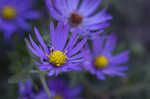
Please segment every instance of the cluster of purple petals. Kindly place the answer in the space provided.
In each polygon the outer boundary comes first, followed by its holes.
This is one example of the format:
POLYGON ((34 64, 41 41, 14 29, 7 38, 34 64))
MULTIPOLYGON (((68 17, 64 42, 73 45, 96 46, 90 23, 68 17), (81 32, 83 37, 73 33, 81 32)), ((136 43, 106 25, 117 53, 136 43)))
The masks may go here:
POLYGON ((82 3, 81 0, 46 0, 46 3, 48 8, 50 12, 50 15, 56 20, 64 23, 65 24, 70 24, 70 19, 69 21, 70 16, 72 13, 76 13, 83 18, 82 19, 82 23, 76 26, 71 26, 71 31, 75 30, 73 29, 80 31, 79 34, 82 36, 88 36, 90 35, 91 37, 96 36, 102 32, 102 30, 109 26, 110 23, 108 21, 112 19, 112 16, 106 13, 106 12, 107 9, 105 7, 102 11, 95 13, 101 2, 101 0, 82 0, 82 3), (81 1, 81 5, 80 3, 81 1))
POLYGON ((18 99, 34 99, 35 95, 32 90, 33 86, 32 87, 32 82, 29 80, 25 80, 25 82, 20 82, 18 86, 19 88, 19 95, 18 99))
POLYGON ((9 39, 13 33, 17 32, 17 33, 21 30, 30 30, 31 28, 31 27, 27 22, 27 20, 30 20, 39 18, 39 16, 40 16, 38 11, 33 10, 34 0, 0 0, 0 32, 2 32, 4 36, 5 39, 9 39), (13 7, 15 9, 16 15, 12 20, 8 20, 3 18, 2 13, 2 11, 4 7, 13 7))
MULTIPOLYGON (((82 99, 79 97, 79 93, 80 94, 82 89, 81 86, 78 86, 74 88, 72 88, 70 84, 63 80, 57 79, 52 79, 47 81, 48 86, 51 91, 51 99, 53 99, 54 96, 58 95, 62 97, 62 99, 82 99)), ((36 93, 31 90, 33 90, 32 83, 28 80, 27 79, 25 83, 19 83, 19 99, 48 99, 47 93, 42 89, 40 91, 36 92, 36 93)))
POLYGON ((129 67, 124 64, 128 61, 129 56, 129 52, 130 51, 126 50, 122 52, 118 53, 115 55, 112 54, 115 48, 116 48, 117 38, 114 34, 109 34, 111 35, 106 35, 99 37, 98 37, 92 41, 92 50, 87 49, 84 54, 85 57, 87 61, 85 61, 84 65, 85 69, 92 73, 92 74, 96 74, 97 78, 102 79, 100 80, 105 80, 105 75, 108 75, 112 77, 115 76, 124 76, 126 75, 124 71, 127 71, 129 67), (102 69, 95 68, 94 63, 93 63, 95 58, 100 55, 101 55, 107 58, 108 62, 107 67, 102 69))
MULTIPOLYGON (((63 80, 58 79, 54 79, 52 80, 48 80, 47 82, 48 86, 51 91, 51 95, 52 99, 57 95, 61 96, 62 98, 63 99, 81 99, 83 98, 79 97, 79 93, 80 94, 82 89, 81 86, 78 86, 74 88, 72 88, 70 84, 63 80)), ((45 90, 41 90, 36 97, 36 99, 43 99, 44 96, 44 99, 48 99, 47 94, 43 91, 45 90)))
POLYGON ((50 43, 51 41, 52 45, 48 46, 50 44, 46 44, 42 38, 38 30, 35 27, 35 33, 38 40, 40 44, 40 46, 35 43, 30 34, 29 38, 30 42, 27 42, 27 45, 30 51, 41 60, 40 63, 36 61, 34 62, 39 66, 40 70, 48 70, 49 72, 49 74, 47 75, 52 76, 54 74, 58 75, 61 72, 67 72, 73 70, 80 70, 81 68, 79 64, 80 64, 84 61, 83 57, 82 52, 80 52, 85 44, 87 40, 86 38, 85 38, 79 42, 78 41, 79 38, 77 34, 79 32, 77 31, 72 32, 70 38, 68 42, 69 30, 69 25, 63 25, 63 23, 61 22, 59 22, 56 28, 57 29, 54 29, 54 25, 51 21, 50 26, 50 43), (59 67, 54 66, 54 65, 49 62, 49 59, 47 55, 48 55, 52 54, 50 52, 51 49, 58 50, 64 53, 67 52, 66 55, 68 58, 68 59, 65 64, 64 64, 59 67))
POLYGON ((40 45, 37 45, 30 35, 29 36, 29 42, 27 42, 27 45, 30 51, 36 56, 40 59, 40 62, 36 61, 34 62, 39 66, 40 70, 45 70, 49 71, 49 76, 51 76, 55 74, 57 75, 61 72, 67 72, 73 70, 80 70, 82 66, 81 63, 84 63, 84 67, 93 74, 96 74, 99 79, 105 79, 105 75, 114 76, 125 76, 125 75, 124 71, 128 70, 127 66, 125 66, 125 64, 128 60, 128 51, 125 51, 116 55, 112 55, 112 53, 116 46, 116 41, 117 43, 116 37, 114 34, 101 36, 98 36, 90 35, 96 37, 93 39, 92 47, 93 45, 93 50, 90 51, 88 47, 86 50, 83 50, 84 45, 86 44, 87 39, 85 36, 79 43, 78 41, 79 35, 80 33, 85 34, 83 33, 94 34, 88 31, 97 31, 97 33, 101 33, 103 25, 106 26, 108 20, 109 20, 113 17, 107 14, 105 9, 102 11, 95 14, 94 13, 98 6, 101 1, 102 0, 84 0, 80 3, 79 4, 80 0, 46 0, 46 3, 50 11, 51 16, 58 21, 59 21, 55 30, 54 25, 51 21, 50 26, 50 39, 51 45, 45 43, 42 37, 37 29, 35 27, 35 33, 37 38, 40 45), (67 52, 66 55, 69 59, 62 66, 58 67, 54 66, 53 64, 49 62, 49 59, 47 55, 51 54, 50 50, 52 49, 54 50, 58 50, 64 53, 67 52), (93 66, 93 62, 94 60, 98 55, 102 55, 106 57, 108 61, 107 68, 102 69, 98 69, 93 66), (74 12, 77 13, 82 16, 83 20, 82 24, 76 27, 72 26, 69 22, 69 15, 74 12), (71 32, 71 36, 69 38, 69 32, 71 32))

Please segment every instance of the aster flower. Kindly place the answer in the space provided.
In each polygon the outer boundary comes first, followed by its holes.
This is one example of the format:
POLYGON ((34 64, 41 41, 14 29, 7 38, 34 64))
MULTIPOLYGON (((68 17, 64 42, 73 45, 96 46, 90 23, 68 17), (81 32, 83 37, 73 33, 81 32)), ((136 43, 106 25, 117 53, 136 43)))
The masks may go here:
POLYGON ((32 91, 32 82, 29 80, 25 80, 25 82, 20 82, 19 85, 19 99, 32 99, 36 96, 35 95, 32 91))
MULTIPOLYGON (((70 87, 72 86, 66 82, 62 80, 60 80, 54 79, 56 80, 52 79, 54 80, 48 80, 48 81, 47 83, 51 92, 51 98, 49 99, 81 99, 79 96, 79 95, 81 92, 81 86, 78 86, 74 88, 70 87)), ((48 97, 45 91, 41 90, 36 96, 34 99, 48 99, 48 97)))
POLYGON ((81 36, 87 36, 96 35, 102 32, 102 28, 103 29, 109 26, 108 20, 111 20, 112 18, 112 16, 106 13, 106 8, 101 11, 97 13, 95 13, 96 9, 98 8, 100 3, 101 3, 101 0, 82 0, 81 4, 80 3, 81 0, 46 0, 47 7, 49 8, 50 14, 53 18, 64 23, 65 24, 67 23, 71 25, 71 30, 78 29, 81 36))
POLYGON ((51 45, 49 44, 45 44, 45 43, 40 35, 39 31, 35 28, 35 33, 38 40, 40 44, 41 45, 37 45, 33 40, 30 34, 30 37, 29 35, 30 42, 31 43, 27 42, 27 45, 31 52, 40 59, 40 62, 35 61, 37 62, 35 63, 39 66, 40 70, 48 70, 49 72, 49 76, 50 76, 56 73, 56 75, 60 72, 66 72, 72 70, 80 70, 79 64, 83 62, 84 61, 81 50, 85 43, 86 43, 86 39, 84 39, 79 42, 78 43, 78 39, 77 32, 73 32, 68 41, 69 26, 66 24, 63 28, 63 23, 58 23, 58 25, 54 31, 54 26, 52 22, 50 24, 50 29, 51 45), (51 46, 48 46, 49 45, 51 46), (49 47, 51 48, 48 48, 49 47))
POLYGON ((91 52, 90 50, 85 51, 84 55, 87 61, 84 64, 85 69, 92 73, 92 74, 96 74, 97 78, 104 80, 105 79, 105 75, 114 76, 125 76, 125 75, 124 71, 128 70, 128 67, 124 64, 128 61, 128 57, 129 51, 124 51, 118 54, 114 55, 112 55, 112 51, 115 49, 117 40, 116 41, 116 36, 113 34, 112 34, 108 36, 103 36, 98 38, 94 40, 93 39, 92 48, 91 52))
POLYGON ((31 19, 37 19, 39 17, 39 13, 36 11, 32 9, 33 3, 33 1, 31 0, 0 0, 0 32, 4 32, 4 37, 7 39, 9 39, 12 34, 12 33, 17 32, 20 28, 24 30, 28 30, 30 29, 30 25, 26 22, 26 20, 31 19))

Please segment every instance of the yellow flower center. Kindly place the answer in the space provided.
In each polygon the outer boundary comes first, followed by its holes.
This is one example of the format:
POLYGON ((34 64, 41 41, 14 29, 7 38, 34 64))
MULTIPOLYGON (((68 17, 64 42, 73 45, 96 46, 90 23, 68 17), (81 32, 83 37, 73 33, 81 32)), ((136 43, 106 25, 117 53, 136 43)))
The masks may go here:
POLYGON ((16 15, 16 11, 13 7, 7 6, 8 7, 4 7, 2 10, 2 15, 5 19, 12 20, 16 15))
POLYGON ((97 56, 99 57, 96 57, 94 64, 96 67, 102 69, 102 68, 106 68, 108 63, 108 59, 106 57, 102 56, 97 56))
POLYGON ((66 61, 68 58, 66 55, 66 53, 64 53, 58 50, 54 51, 53 52, 51 48, 50 53, 51 51, 50 55, 47 55, 49 59, 49 62, 58 67, 66 63, 66 61))
POLYGON ((53 99, 63 99, 60 95, 56 95, 56 97, 55 95, 53 99))

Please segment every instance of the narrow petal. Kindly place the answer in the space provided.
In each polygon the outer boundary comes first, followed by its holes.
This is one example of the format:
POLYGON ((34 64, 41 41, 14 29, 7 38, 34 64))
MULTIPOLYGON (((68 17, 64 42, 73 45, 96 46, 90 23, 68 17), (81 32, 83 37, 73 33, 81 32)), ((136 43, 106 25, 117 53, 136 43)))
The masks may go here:
POLYGON ((6 32, 4 32, 4 38, 7 40, 9 40, 11 37, 13 33, 14 32, 8 31, 6 32))
POLYGON ((64 0, 54 0, 55 7, 61 14, 63 16, 67 17, 69 15, 70 11, 68 8, 67 4, 66 6, 66 1, 64 0))
POLYGON ((55 39, 56 35, 55 37, 54 25, 53 22, 50 22, 50 39, 51 37, 52 46, 55 45, 55 39))
POLYGON ((25 19, 36 19, 40 17, 40 13, 37 11, 28 11, 24 13, 22 14, 24 15, 20 15, 25 19))
POLYGON ((62 21, 62 18, 60 14, 53 8, 52 4, 52 0, 46 0, 46 4, 49 10, 52 17, 57 20, 62 21))
POLYGON ((52 65, 48 63, 42 63, 42 64, 36 61, 34 61, 35 64, 39 66, 40 70, 48 70, 52 69, 52 65))
POLYGON ((55 39, 53 40, 52 45, 54 48, 54 49, 59 50, 63 49, 62 45, 61 44, 65 42, 61 40, 62 36, 62 35, 66 35, 62 32, 63 30, 63 23, 61 22, 59 22, 56 28, 55 33, 54 35, 53 35, 55 39))
POLYGON ((125 51, 123 52, 122 52, 112 57, 112 59, 110 61, 111 63, 116 64, 123 64, 128 61, 129 55, 129 51, 125 51))
POLYGON ((31 28, 31 27, 24 19, 18 18, 17 21, 18 26, 25 30, 30 30, 31 28))
POLYGON ((75 55, 68 59, 73 60, 80 58, 84 57, 83 56, 83 55, 84 54, 80 53, 76 55, 75 55))
MULTIPOLYGON (((57 35, 55 40, 57 40, 57 44, 56 42, 57 46, 57 49, 62 50, 63 50, 64 47, 66 43, 68 36, 69 29, 69 25, 67 23, 64 27, 64 30, 63 27, 63 23, 61 23, 59 28, 57 29, 56 27, 56 35, 57 35), (57 32, 57 30, 58 30, 58 31, 57 32)), ((59 26, 59 25, 58 24, 58 26, 59 26)))
POLYGON ((48 76, 50 76, 54 75, 55 71, 56 70, 50 70, 48 76))
POLYGON ((105 9, 100 12, 94 15, 89 17, 85 17, 84 22, 82 22, 86 25, 92 25, 97 24, 101 24, 107 21, 112 19, 112 16, 108 14, 106 14, 106 9, 105 9))
POLYGON ((105 80, 106 79, 104 75, 103 76, 102 72, 98 72, 96 73, 97 77, 98 78, 102 80, 105 80))
POLYGON ((30 45, 28 41, 26 41, 27 46, 32 53, 38 57, 40 57, 39 53, 30 45))
POLYGON ((80 0, 66 0, 68 1, 68 5, 72 10, 76 10, 78 6, 80 0))
POLYGON ((72 50, 68 51, 68 55, 70 56, 75 54, 82 49, 85 44, 87 40, 86 38, 84 39, 77 44, 76 47, 75 46, 72 50))
POLYGON ((86 9, 87 7, 87 6, 91 0, 82 0, 81 7, 80 5, 79 12, 83 12, 84 14, 85 10, 88 10, 86 9))
POLYGON ((97 38, 93 40, 92 44, 94 56, 96 56, 100 54, 102 52, 103 48, 104 40, 104 36, 100 36, 102 37, 97 37, 97 38))
POLYGON ((88 16, 94 13, 98 7, 101 1, 102 0, 91 0, 86 7, 85 10, 81 10, 85 12, 81 12, 85 15, 83 16, 88 16), (93 7, 93 5, 94 5, 94 6, 93 7), (88 10, 87 11, 87 9, 88 9, 88 10))
POLYGON ((39 46, 34 42, 31 36, 32 35, 29 35, 29 39, 31 43, 34 48, 34 49, 39 50, 39 46))
POLYGON ((112 34, 108 36, 106 43, 104 47, 104 52, 108 53, 106 52, 112 52, 116 46, 117 39, 116 35, 112 34))
POLYGON ((91 31, 103 29, 109 26, 111 24, 109 23, 101 23, 103 24, 98 24, 86 26, 88 27, 88 30, 92 30, 91 31))
POLYGON ((63 50, 68 51, 69 49, 73 49, 72 48, 77 41, 78 40, 77 33, 78 32, 72 32, 70 39, 65 49, 63 50))
POLYGON ((80 59, 76 60, 72 60, 68 63, 80 63, 86 61, 83 59, 80 59))
POLYGON ((43 47, 45 52, 49 52, 48 51, 47 47, 42 38, 37 28, 34 28, 35 33, 37 38, 39 42, 42 46, 43 47))

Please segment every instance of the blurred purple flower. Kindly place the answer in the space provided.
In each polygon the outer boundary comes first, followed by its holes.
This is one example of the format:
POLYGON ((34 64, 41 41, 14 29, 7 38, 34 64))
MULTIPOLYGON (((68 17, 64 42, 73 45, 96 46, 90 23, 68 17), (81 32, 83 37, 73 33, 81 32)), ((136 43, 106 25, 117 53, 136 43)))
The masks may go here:
MULTIPOLYGON (((62 80, 61 80, 51 79, 53 80, 48 80, 47 84, 48 82, 48 86, 50 89, 51 95, 51 99, 82 99, 79 97, 79 93, 80 94, 82 89, 81 86, 78 86, 74 88, 70 87, 72 86, 66 82, 62 80)), ((48 97, 45 91, 43 90, 42 90, 36 95, 35 99, 48 99, 48 97)))
POLYGON ((39 18, 39 13, 36 11, 32 9, 33 5, 33 0, 0 0, 0 32, 3 32, 4 34, 5 39, 9 39, 13 33, 18 31, 20 28, 24 30, 28 30, 30 29, 30 25, 25 21, 29 19, 32 20, 30 19, 35 19, 39 18))
POLYGON ((112 19, 112 16, 106 13, 106 8, 101 11, 102 12, 95 13, 97 8, 98 8, 100 3, 101 3, 101 0, 82 0, 82 1, 81 5, 80 2, 81 0, 46 0, 47 7, 49 8, 50 14, 53 18, 66 24, 66 23, 71 25, 71 31, 75 30, 73 29, 78 29, 81 36, 89 36, 94 35, 94 36, 102 32, 103 29, 109 26, 109 23, 107 21, 112 19))
POLYGON ((128 67, 124 65, 122 64, 124 64, 128 61, 128 57, 129 51, 125 51, 118 54, 114 56, 112 55, 112 51, 115 49, 117 40, 116 36, 114 34, 110 34, 112 35, 104 36, 100 37, 94 40, 93 39, 92 46, 92 51, 89 50, 85 51, 84 55, 87 61, 84 64, 85 69, 89 71, 93 74, 96 74, 97 78, 104 80, 105 80, 105 76, 103 75, 108 75, 113 77, 114 76, 125 76, 125 75, 124 71, 128 70, 128 67), (121 66, 122 65, 124 66, 121 66))
POLYGON ((41 61, 40 63, 36 61, 36 64, 39 66, 40 70, 48 70, 49 72, 49 74, 47 75, 51 76, 54 74, 58 75, 60 71, 61 72, 67 72, 73 70, 80 70, 79 64, 83 62, 84 61, 82 53, 80 52, 82 48, 86 42, 88 40, 84 39, 79 42, 77 42, 78 40, 77 32, 73 32, 68 41, 69 26, 66 23, 65 27, 60 21, 57 26, 55 31, 54 29, 54 25, 51 21, 50 26, 50 33, 51 41, 52 45, 49 46, 50 48, 45 44, 41 36, 40 35, 39 31, 35 28, 35 33, 38 40, 41 45, 42 46, 38 46, 33 40, 30 34, 30 37, 29 35, 30 42, 31 43, 27 42, 27 45, 30 50, 35 56, 39 57, 41 61))
POLYGON ((32 91, 32 82, 29 80, 25 80, 25 82, 20 82, 19 85, 19 99, 32 99, 36 96, 35 95, 32 91))

